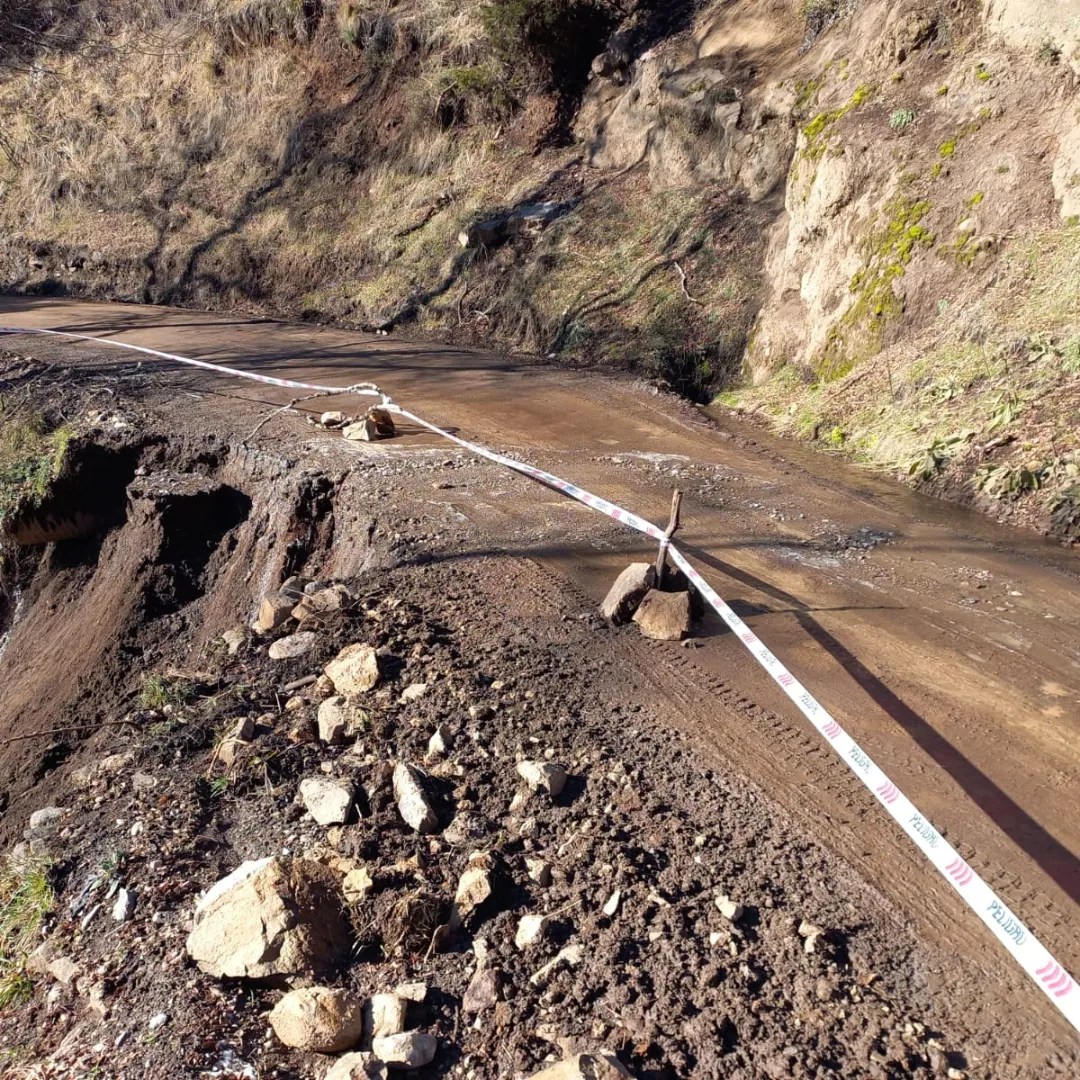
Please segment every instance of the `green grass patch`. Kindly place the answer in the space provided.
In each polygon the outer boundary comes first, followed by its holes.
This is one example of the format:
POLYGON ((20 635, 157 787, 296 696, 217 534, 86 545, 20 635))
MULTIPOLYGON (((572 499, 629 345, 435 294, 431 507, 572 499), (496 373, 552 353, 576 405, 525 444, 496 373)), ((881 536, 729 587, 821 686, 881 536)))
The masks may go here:
POLYGON ((0 401, 0 532, 20 513, 39 506, 47 494, 52 482, 62 470, 66 454, 74 434, 70 427, 63 425, 50 429, 43 417, 37 413, 11 416, 0 401))
POLYGON ((189 703, 194 697, 194 689, 187 680, 180 678, 172 678, 158 674, 151 674, 143 677, 139 695, 140 705, 145 708, 160 711, 169 706, 179 706, 189 703))
POLYGON ((26 968, 26 960, 37 944, 39 931, 43 920, 53 907, 54 893, 49 874, 49 863, 44 859, 29 857, 18 862, 8 858, 0 867, 0 1010, 22 1003, 28 999, 32 990, 32 983, 26 968))

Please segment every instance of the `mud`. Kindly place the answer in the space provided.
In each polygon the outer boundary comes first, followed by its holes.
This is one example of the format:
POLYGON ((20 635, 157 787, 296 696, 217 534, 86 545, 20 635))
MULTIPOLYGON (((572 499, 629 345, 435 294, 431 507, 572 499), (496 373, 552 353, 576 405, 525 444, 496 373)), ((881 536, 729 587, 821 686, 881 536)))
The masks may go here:
MULTIPOLYGON (((247 857, 312 848, 328 839, 294 808, 297 782, 325 765, 364 784, 372 814, 335 841, 379 869, 380 895, 397 899, 418 889, 448 904, 469 850, 493 847, 505 872, 496 903, 442 954, 385 953, 378 907, 360 921, 373 930, 341 981, 369 993, 415 976, 430 981, 430 1004, 415 1018, 441 1037, 433 1075, 524 1076, 562 1047, 610 1045, 638 1076, 934 1076, 956 1067, 975 1077, 1070 1076, 1076 1048, 1017 973, 861 796, 765 693, 745 694, 737 665, 717 677, 710 657, 736 662, 723 633, 705 619, 691 648, 641 641, 633 629, 605 630, 594 615, 596 586, 631 552, 621 536, 521 481, 405 433, 396 448, 356 452, 290 415, 247 440, 270 406, 219 395, 188 375, 168 380, 144 370, 110 382, 116 396, 110 422, 87 432, 87 445, 138 456, 123 515, 105 534, 23 555, 20 608, 5 645, 0 725, 6 736, 68 725, 80 730, 3 746, 4 838, 15 840, 31 811, 51 802, 74 810, 63 836, 55 942, 84 959, 95 990, 45 1003, 45 985, 0 1038, 26 1064, 56 1056, 53 1075, 210 1075, 225 1062, 254 1061, 261 1075, 318 1076, 321 1065, 266 1044, 261 1015, 275 995, 212 983, 186 964, 180 946, 195 893, 247 857), (296 739, 294 728, 314 714, 314 699, 287 710, 284 685, 311 672, 349 640, 368 640, 383 650, 389 691, 373 700, 363 759, 296 739), (254 640, 229 658, 219 634, 249 618, 261 593, 294 572, 348 582, 359 600, 347 617, 322 629, 316 654, 274 666, 254 640), (454 729, 453 774, 436 783, 446 812, 468 813, 454 839, 418 840, 402 828, 380 785, 380 760, 420 757, 437 722, 454 729), (530 806, 538 835, 526 840, 509 812, 515 757, 549 750, 570 767, 573 782, 563 800, 530 806), (103 915, 83 930, 69 903, 104 864, 142 899, 133 923, 116 926, 103 915), (459 1009, 480 938, 505 976, 504 999, 475 1028, 459 1009), (213 747, 229 722, 242 715, 265 717, 252 759, 226 778, 212 766, 213 747), (69 783, 72 769, 121 749, 136 755, 124 774, 81 795, 69 783), (152 713, 138 699, 145 675, 182 675, 194 698, 152 713), (513 949, 516 917, 536 910, 558 914, 550 940, 533 956, 513 949), (584 944, 586 960, 538 990, 528 978, 568 940, 584 944), (543 893, 522 873, 525 854, 549 856, 559 872, 543 893), (830 931, 819 952, 808 954, 796 929, 803 918, 830 931), (745 903, 749 914, 732 927, 715 907, 719 892, 745 903), (400 689, 427 681, 428 694, 405 706, 400 689), (145 1021, 167 1010, 169 1025, 148 1040, 145 1021), (1020 1014, 1028 1037, 1020 1040, 1002 1019, 1020 1014), (617 888, 622 899, 614 918, 602 909, 617 888), (155 781, 134 790, 137 770, 155 781)), ((626 485, 685 483, 695 506, 744 506, 744 477, 729 465, 632 457, 626 485)), ((861 576, 890 572, 903 538, 884 528, 866 532, 834 520, 806 537, 819 552, 861 576)), ((1025 895, 1038 932, 1068 960, 1072 923, 1057 896, 1034 895, 1028 870, 1002 888, 1025 895)), ((30 365, 43 393, 78 402, 85 361, 61 350, 30 365)), ((738 602, 745 615, 767 615, 784 598, 745 591, 738 602)), ((770 489, 769 510, 798 521, 780 486, 770 489)), ((581 458, 557 463, 578 479, 597 466, 581 458)), ((943 818, 972 831, 954 795, 943 818)))

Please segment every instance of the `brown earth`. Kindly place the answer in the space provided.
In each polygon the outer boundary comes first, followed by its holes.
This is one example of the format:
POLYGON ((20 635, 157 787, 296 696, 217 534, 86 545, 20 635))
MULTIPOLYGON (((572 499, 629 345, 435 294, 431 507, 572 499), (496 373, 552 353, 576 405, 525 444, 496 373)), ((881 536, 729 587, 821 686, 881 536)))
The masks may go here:
MULTIPOLYGON (((119 454, 130 500, 127 524, 98 540, 50 548, 30 581, 7 642, 0 726, 12 734, 123 717, 143 675, 171 665, 251 687, 245 707, 273 700, 261 651, 207 673, 215 637, 248 615, 264 590, 295 569, 358 583, 372 605, 400 596, 414 605, 398 636, 439 623, 453 631, 451 652, 425 661, 451 683, 491 647, 489 678, 519 680, 494 717, 507 763, 518 740, 534 735, 577 762, 596 751, 641 771, 641 803, 583 863, 598 874, 566 893, 590 913, 576 923, 582 940, 606 942, 568 997, 551 1003, 560 1033, 615 1040, 642 1075, 920 1075, 854 1002, 821 1033, 781 920, 805 915, 843 932, 842 979, 877 974, 888 992, 874 1014, 911 1018, 943 1033, 972 1076, 1067 1076, 1077 1060, 1073 1034, 772 688, 735 641, 707 618, 690 649, 593 627, 590 614, 616 570, 641 548, 605 520, 406 428, 396 442, 360 450, 283 414, 243 441, 284 393, 157 364, 134 367, 132 354, 17 340, 36 361, 8 369, 9 390, 51 396, 74 416, 107 399, 94 441, 119 454), (640 959, 651 926, 616 923, 635 943, 628 954, 598 916, 616 843, 667 855, 640 880, 696 900, 677 904, 679 927, 633 904, 631 920, 654 918, 668 934, 640 959), (734 975, 710 988, 706 890, 722 877, 762 918, 738 995, 734 975), (387 579, 369 573, 382 562, 397 567, 387 579), (1023 1017, 1019 1038, 1003 1018, 1023 1017)), ((685 490, 685 545, 712 581, 1062 960, 1076 971, 1078 899, 1076 798, 1080 665, 1076 556, 917 497, 879 479, 791 449, 631 385, 401 341, 147 308, 4 300, 2 321, 77 329, 289 376, 346 383, 374 377, 404 405, 496 447, 510 450, 659 521, 676 482, 685 490)), ((66 769, 132 739, 105 731, 83 748, 78 735, 12 744, 2 763, 9 839, 50 798, 69 806, 66 769)), ((218 822, 210 845, 197 812, 181 846, 182 861, 161 871, 188 883, 160 909, 171 927, 186 917, 186 896, 238 862, 283 841, 239 790, 224 802, 249 831, 218 822)), ((538 1006, 526 995, 501 1043, 499 1075, 537 1063, 538 1006)), ((175 783, 190 786, 206 766, 202 753, 228 711, 216 704, 180 732, 175 783)), ((504 817, 510 769, 468 752, 486 819, 504 817)), ((575 815, 602 815, 612 795, 600 770, 550 828, 563 844, 575 815)), ((452 703, 436 694, 415 707, 419 728, 396 725, 391 739, 414 752, 452 703)), ((284 808, 308 751, 291 749, 270 786, 284 808)), ((94 819, 81 820, 72 845, 81 864, 107 847, 94 819)), ((435 982, 450 996, 462 992, 465 975, 448 957, 435 982)), ((192 1015, 162 1042, 174 1054, 205 1018, 192 1015)), ((138 753, 153 761, 152 723, 136 718, 138 753)), ((408 838, 379 836, 379 857, 391 862, 408 838)), ((449 1011, 434 1024, 469 1054, 449 1011)), ((113 804, 105 802, 101 821, 131 818, 113 804)), ((465 679, 466 698, 485 685, 465 679)))

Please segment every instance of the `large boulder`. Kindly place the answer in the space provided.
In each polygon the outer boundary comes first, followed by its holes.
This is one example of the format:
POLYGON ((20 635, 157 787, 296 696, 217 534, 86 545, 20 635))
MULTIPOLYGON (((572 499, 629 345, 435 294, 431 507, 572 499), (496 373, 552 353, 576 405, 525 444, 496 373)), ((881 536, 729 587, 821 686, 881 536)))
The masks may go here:
POLYGON ((633 620, 645 636, 658 640, 679 641, 689 633, 691 624, 691 611, 690 596, 688 592, 663 592, 651 589, 646 595, 634 615, 633 620))
POLYGON ((197 903, 193 928, 187 940, 187 952, 203 971, 220 978, 242 978, 286 983, 330 974, 350 950, 351 934, 337 877, 330 869, 313 860, 270 858, 246 863, 213 886, 197 903))
POLYGON ((630 621, 638 606, 655 583, 655 567, 648 563, 634 563, 623 570, 612 586, 601 606, 601 614, 615 625, 620 625, 630 621))
POLYGON ((269 1014, 269 1022, 279 1040, 286 1046, 317 1053, 334 1053, 355 1047, 360 1042, 364 1026, 363 1001, 344 990, 321 987, 313 987, 294 990, 284 995, 269 1014))

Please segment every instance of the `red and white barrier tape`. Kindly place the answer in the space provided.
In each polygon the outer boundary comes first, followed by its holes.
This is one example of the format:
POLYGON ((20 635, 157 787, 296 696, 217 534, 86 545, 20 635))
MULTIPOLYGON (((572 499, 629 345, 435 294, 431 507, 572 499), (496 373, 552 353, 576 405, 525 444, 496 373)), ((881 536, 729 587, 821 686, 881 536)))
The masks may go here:
MULTIPOLYGON (((676 565, 752 655, 913 842, 1076 1030, 1080 1033, 1080 992, 1069 973, 907 798, 845 730, 803 686, 704 579, 674 544, 667 542, 667 551, 676 565)), ((149 355, 273 385, 317 392, 379 396, 388 410, 477 455, 555 489, 598 512, 663 544, 666 540, 664 531, 642 518, 552 474, 460 438, 393 403, 379 388, 369 383, 343 388, 326 387, 269 377, 111 340, 57 331, 0 327, 0 334, 39 333, 129 348, 149 355)))

